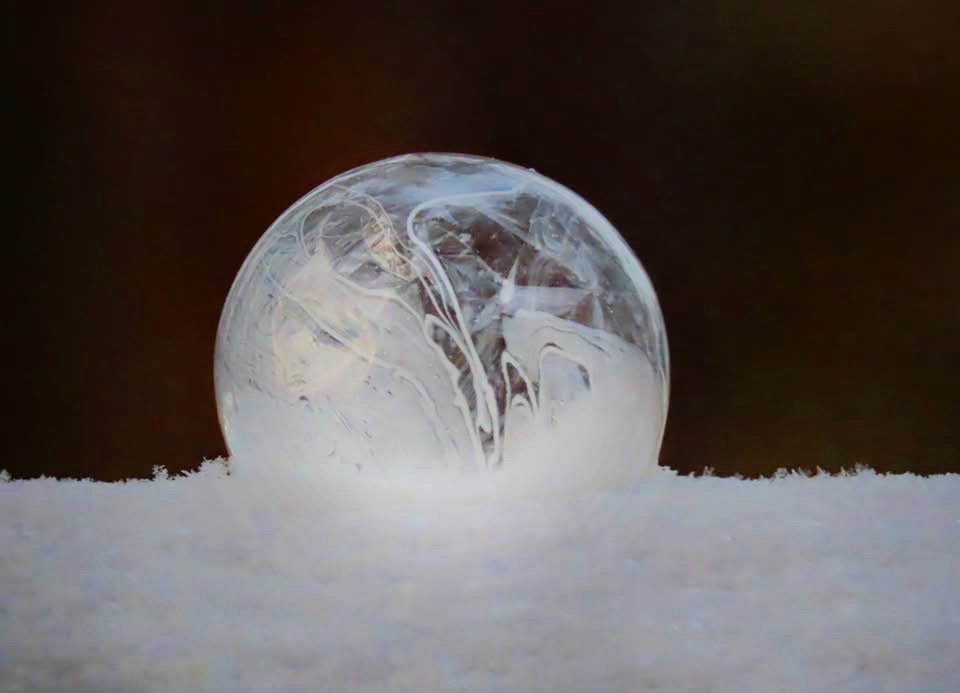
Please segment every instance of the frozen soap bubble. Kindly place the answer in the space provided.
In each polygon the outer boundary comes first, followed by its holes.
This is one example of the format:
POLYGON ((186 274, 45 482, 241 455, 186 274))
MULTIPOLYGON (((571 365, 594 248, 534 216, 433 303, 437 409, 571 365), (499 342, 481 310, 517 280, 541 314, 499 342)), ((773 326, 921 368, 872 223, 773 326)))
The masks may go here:
POLYGON ((293 469, 312 474, 434 484, 449 479, 498 477, 516 488, 531 480, 538 488, 553 483, 609 487, 629 484, 656 468, 668 401, 668 355, 662 315, 650 280, 622 238, 601 214, 576 194, 536 172, 491 159, 454 154, 416 154, 370 163, 335 177, 298 200, 262 236, 245 261, 229 293, 218 330, 215 363, 216 394, 221 424, 235 470, 293 469))

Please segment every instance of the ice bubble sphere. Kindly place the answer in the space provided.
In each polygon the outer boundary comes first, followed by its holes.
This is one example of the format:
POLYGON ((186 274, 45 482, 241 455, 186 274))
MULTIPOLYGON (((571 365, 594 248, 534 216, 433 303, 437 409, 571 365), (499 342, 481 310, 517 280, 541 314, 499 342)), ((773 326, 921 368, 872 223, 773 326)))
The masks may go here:
POLYGON ((506 475, 516 479, 561 480, 604 485, 630 483, 656 467, 668 403, 668 352, 662 316, 652 285, 636 257, 611 224, 580 196, 536 172, 493 159, 455 154, 413 154, 375 162, 343 173, 305 195, 277 219, 251 250, 229 292, 216 339, 215 380, 220 423, 235 467, 265 465, 315 473, 432 480, 442 475, 506 475))

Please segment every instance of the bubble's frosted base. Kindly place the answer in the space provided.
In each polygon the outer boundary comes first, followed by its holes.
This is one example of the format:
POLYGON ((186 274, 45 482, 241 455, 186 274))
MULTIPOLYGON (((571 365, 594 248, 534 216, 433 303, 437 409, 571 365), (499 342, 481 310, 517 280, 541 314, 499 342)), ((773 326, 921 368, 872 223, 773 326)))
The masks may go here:
POLYGON ((243 393, 244 404, 234 419, 237 430, 233 445, 235 462, 257 464, 270 459, 269 471, 299 474, 331 481, 364 477, 395 484, 407 483, 440 489, 476 490, 483 486, 520 492, 578 487, 599 489, 630 486, 655 470, 663 422, 657 378, 645 357, 621 343, 625 352, 590 366, 601 374, 586 388, 579 365, 571 368, 571 361, 534 348, 517 350, 520 354, 541 355, 544 367, 539 376, 541 398, 528 405, 526 397, 516 395, 504 415, 504 453, 501 466, 491 475, 443 449, 435 435, 435 423, 421 405, 414 388, 399 388, 387 397, 368 396, 337 409, 316 407, 304 401, 285 403, 252 388, 243 393), (274 437, 242 434, 266 429, 274 431, 274 437), (361 432, 348 423, 350 419, 360 421, 361 432), (629 426, 625 426, 624 413, 630 412, 629 426))
POLYGON ((496 480, 470 483, 564 483, 608 485, 632 480, 656 462, 666 411, 668 372, 665 335, 655 295, 640 265, 611 225, 581 198, 536 173, 496 161, 455 155, 416 155, 379 162, 342 175, 301 199, 272 226, 247 258, 229 295, 218 334, 216 376, 220 420, 237 469, 255 460, 321 477, 424 480, 435 486, 443 475, 475 476, 496 470, 496 480))

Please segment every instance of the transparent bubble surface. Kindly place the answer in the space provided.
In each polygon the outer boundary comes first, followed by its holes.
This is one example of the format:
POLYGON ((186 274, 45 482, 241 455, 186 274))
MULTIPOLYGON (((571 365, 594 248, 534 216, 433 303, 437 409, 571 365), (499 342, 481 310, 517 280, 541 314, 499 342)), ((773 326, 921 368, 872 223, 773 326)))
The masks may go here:
POLYGON ((611 224, 581 197, 536 172, 491 159, 452 154, 416 154, 371 163, 337 176, 300 199, 267 230, 247 257, 229 293, 219 326, 215 360, 216 395, 221 424, 235 470, 266 465, 321 474, 437 483, 448 477, 475 479, 492 476, 523 482, 609 486, 630 483, 656 467, 668 401, 668 353, 662 317, 652 285, 635 256, 611 224))

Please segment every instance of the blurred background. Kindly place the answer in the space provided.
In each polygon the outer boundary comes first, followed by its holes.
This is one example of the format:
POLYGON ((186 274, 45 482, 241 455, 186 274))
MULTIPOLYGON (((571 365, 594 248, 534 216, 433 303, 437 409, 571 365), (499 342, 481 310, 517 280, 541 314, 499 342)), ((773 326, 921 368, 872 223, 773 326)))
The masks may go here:
POLYGON ((484 154, 534 168, 579 192, 607 216, 631 244, 653 280, 665 315, 672 357, 672 399, 662 463, 685 473, 713 466, 716 474, 768 475, 779 467, 839 469, 862 463, 883 471, 960 472, 960 71, 955 4, 910 0, 665 2, 484 4, 477 10, 459 2, 375 7, 362 3, 77 3, 72 7, 21 3, 6 20, 7 170, 14 176, 4 237, 10 308, 7 337, 3 467, 16 477, 45 474, 110 480, 149 476, 156 463, 178 472, 225 452, 217 421, 212 379, 213 346, 220 310, 245 255, 274 218, 301 195, 343 169, 413 150, 484 154))

